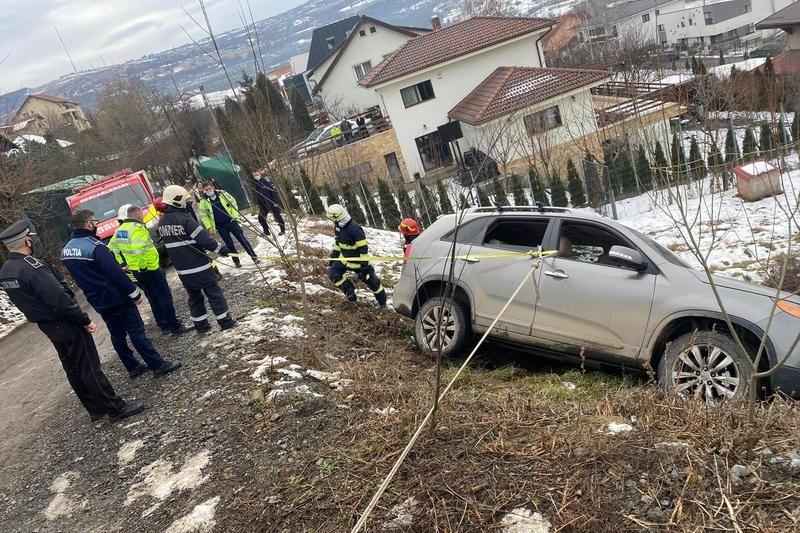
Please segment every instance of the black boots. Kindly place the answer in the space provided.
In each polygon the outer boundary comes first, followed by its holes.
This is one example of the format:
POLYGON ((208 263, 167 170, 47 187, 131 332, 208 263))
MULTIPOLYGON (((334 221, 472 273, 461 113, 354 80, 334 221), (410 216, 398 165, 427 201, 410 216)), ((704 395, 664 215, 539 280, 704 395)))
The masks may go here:
POLYGON ((164 360, 161 366, 153 371, 153 377, 160 377, 165 375, 176 370, 182 366, 182 362, 172 362, 164 360))

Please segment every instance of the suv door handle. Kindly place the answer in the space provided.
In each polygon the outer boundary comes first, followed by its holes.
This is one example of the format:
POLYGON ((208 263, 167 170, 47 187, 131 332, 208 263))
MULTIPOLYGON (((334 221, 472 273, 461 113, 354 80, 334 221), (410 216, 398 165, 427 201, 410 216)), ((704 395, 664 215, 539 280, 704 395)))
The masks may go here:
POLYGON ((480 259, 476 258, 466 257, 461 258, 466 262, 472 264, 481 262, 480 261, 480 259))
POLYGON ((566 279, 570 276, 562 271, 558 270, 559 271, 545 271, 544 274, 551 277, 559 279, 566 279))

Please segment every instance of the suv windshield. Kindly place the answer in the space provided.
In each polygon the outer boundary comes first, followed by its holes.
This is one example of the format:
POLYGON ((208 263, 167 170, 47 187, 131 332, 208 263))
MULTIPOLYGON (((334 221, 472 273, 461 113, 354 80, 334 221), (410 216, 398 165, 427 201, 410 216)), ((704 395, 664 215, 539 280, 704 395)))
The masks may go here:
POLYGON ((687 268, 692 268, 691 266, 675 254, 665 247, 650 237, 632 228, 627 228, 632 232, 651 246, 658 251, 660 255, 668 261, 673 264, 687 268))
POLYGON ((129 204, 142 207, 146 206, 149 202, 148 197, 141 185, 136 184, 127 186, 108 192, 101 196, 95 197, 78 204, 77 209, 88 209, 94 212, 96 218, 101 221, 116 217, 118 209, 125 204, 129 204))

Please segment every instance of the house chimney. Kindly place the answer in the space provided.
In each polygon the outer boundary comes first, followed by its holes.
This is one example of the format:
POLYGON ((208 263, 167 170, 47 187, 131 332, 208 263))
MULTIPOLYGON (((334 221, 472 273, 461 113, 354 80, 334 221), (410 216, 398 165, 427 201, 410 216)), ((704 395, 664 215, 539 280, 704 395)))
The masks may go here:
POLYGON ((441 28, 441 21, 438 15, 433 15, 431 19, 431 24, 432 28, 434 31, 442 29, 441 28))

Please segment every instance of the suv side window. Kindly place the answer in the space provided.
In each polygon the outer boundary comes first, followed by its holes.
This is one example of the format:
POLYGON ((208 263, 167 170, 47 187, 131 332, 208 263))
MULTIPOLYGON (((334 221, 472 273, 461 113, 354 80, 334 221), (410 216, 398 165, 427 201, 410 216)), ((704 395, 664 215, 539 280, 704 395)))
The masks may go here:
POLYGON ((611 247, 616 245, 630 247, 635 247, 630 243, 609 230, 597 225, 565 220, 561 225, 558 258, 567 259, 610 266, 617 266, 608 256, 611 247))
MULTIPOLYGON (((471 244, 479 242, 480 236, 491 219, 488 217, 481 217, 469 221, 459 226, 456 238, 457 242, 461 244, 471 244)), ((452 230, 442 236, 440 240, 447 242, 453 242, 455 230, 452 230)))
POLYGON ((526 251, 538 248, 543 242, 550 220, 546 218, 533 219, 501 218, 489 227, 483 239, 483 246, 526 251))

